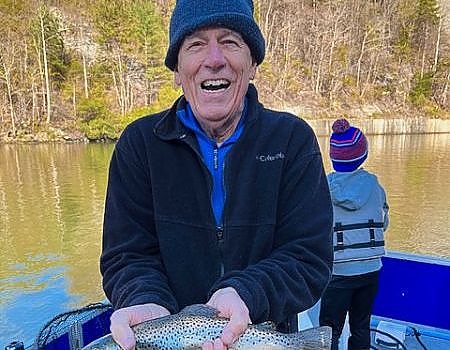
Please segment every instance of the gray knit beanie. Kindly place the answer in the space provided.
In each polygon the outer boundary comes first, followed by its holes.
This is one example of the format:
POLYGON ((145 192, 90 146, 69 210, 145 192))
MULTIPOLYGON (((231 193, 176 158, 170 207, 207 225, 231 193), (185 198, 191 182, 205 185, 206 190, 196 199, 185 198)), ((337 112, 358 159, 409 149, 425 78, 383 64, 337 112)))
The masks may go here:
POLYGON ((185 37, 191 34, 198 29, 210 26, 218 26, 227 28, 235 31, 239 33, 249 47, 253 58, 258 65, 263 61, 265 53, 265 42, 261 32, 253 17, 253 0, 177 0, 170 22, 169 41, 169 46, 165 60, 166 65, 171 71, 175 70, 177 63, 179 49, 185 37))

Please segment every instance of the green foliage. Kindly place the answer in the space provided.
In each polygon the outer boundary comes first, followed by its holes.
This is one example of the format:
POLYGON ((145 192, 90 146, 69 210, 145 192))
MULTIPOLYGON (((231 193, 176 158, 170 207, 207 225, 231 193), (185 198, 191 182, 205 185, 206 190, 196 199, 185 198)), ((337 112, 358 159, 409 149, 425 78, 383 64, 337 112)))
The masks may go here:
POLYGON ((437 0, 401 0, 399 3, 399 9, 398 13, 399 21, 399 26, 397 44, 397 48, 404 57, 409 57, 412 53, 412 49, 422 46, 426 43, 422 42, 425 38, 424 33, 430 28, 438 24, 440 15, 439 12, 439 5, 437 0))
POLYGON ((158 97, 156 101, 152 106, 153 111, 163 110, 164 109, 169 108, 178 97, 181 96, 182 92, 181 88, 174 88, 172 84, 167 83, 160 88, 158 92, 158 97))
POLYGON ((156 89, 157 89, 166 84, 171 84, 171 83, 173 79, 173 72, 169 71, 162 63, 159 65, 148 65, 146 70, 146 74, 145 75, 147 80, 151 83, 156 82, 160 82, 156 84, 154 84, 156 89))
POLYGON ((49 72, 52 79, 58 86, 65 78, 67 72, 67 68, 70 61, 68 56, 65 51, 64 42, 61 31, 61 26, 58 17, 45 5, 41 5, 37 10, 37 14, 31 21, 30 26, 30 30, 35 43, 36 50, 40 53, 41 60, 43 65, 42 57, 44 56, 44 43, 45 45, 45 53, 47 57, 49 72))
POLYGON ((114 140, 118 138, 122 130, 131 122, 143 116, 159 112, 170 107, 181 94, 181 89, 176 89, 169 84, 162 86, 158 92, 158 96, 155 102, 150 106, 137 107, 130 112, 124 115, 112 115, 109 110, 104 101, 98 98, 94 99, 83 99, 79 104, 77 111, 77 115, 80 122, 80 128, 85 134, 88 139, 114 140))
MULTIPOLYGON (((69 100, 73 99, 74 90, 77 92, 82 90, 82 81, 83 71, 82 62, 79 61, 76 56, 72 56, 70 61, 65 68, 66 68, 66 72, 64 80, 60 86, 60 92, 62 97, 69 100)), ((78 93, 74 98, 78 99, 78 93)))
POLYGON ((415 26, 414 22, 417 14, 417 11, 415 6, 415 0, 403 0, 399 1, 398 8, 398 23, 397 36, 394 40, 394 46, 396 47, 398 54, 404 58, 409 57, 413 44, 412 40, 415 26))
POLYGON ((333 62, 338 63, 339 63, 343 66, 345 66, 348 62, 349 49, 348 44, 341 43, 336 46, 334 53, 333 62))
POLYGON ((80 120, 84 122, 88 122, 92 120, 97 119, 105 118, 108 114, 108 109, 104 101, 98 98, 92 98, 90 99, 82 99, 79 103, 77 107, 77 115, 80 120))
POLYGON ((342 79, 342 83, 344 87, 356 88, 356 81, 355 77, 349 75, 345 75, 342 79))
POLYGON ((158 12, 154 3, 146 0, 125 1, 121 0, 99 0, 93 8, 94 23, 97 29, 99 42, 113 48, 121 48, 129 52, 136 54, 140 54, 145 60, 161 62, 165 48, 166 36, 166 29, 161 16, 158 12))
POLYGON ((411 51, 412 51, 411 42, 411 34, 407 27, 406 29, 405 27, 401 28, 398 37, 396 48, 399 55, 404 58, 406 57, 410 57, 411 51))
POLYGON ((116 140, 119 135, 121 130, 119 124, 111 122, 112 121, 102 118, 98 118, 100 119, 95 119, 85 122, 80 123, 80 129, 86 136, 90 140, 101 140, 105 141, 110 140, 116 140))
POLYGON ((417 3, 418 11, 417 16, 420 20, 428 22, 432 24, 438 24, 440 15, 439 12, 439 4, 437 0, 418 0, 417 3))
POLYGON ((21 42, 26 34, 26 31, 23 26, 23 19, 26 14, 27 0, 0 0, 0 37, 3 42, 1 43, 8 45, 5 41, 6 38, 14 37, 16 41, 15 44, 21 42))
POLYGON ((79 127, 89 140, 116 140, 120 132, 120 125, 118 119, 110 116, 110 114, 105 102, 98 98, 94 99, 84 99, 78 104, 77 112, 79 123, 79 127))
POLYGON ((162 86, 158 93, 156 101, 150 106, 138 107, 132 111, 123 116, 119 117, 119 128, 122 129, 127 125, 133 121, 143 116, 159 112, 164 110, 172 106, 175 101, 181 94, 181 89, 176 89, 169 84, 167 84, 162 86))
POLYGON ((143 107, 139 107, 130 112, 125 115, 120 117, 119 121, 120 125, 120 129, 124 129, 127 125, 136 120, 142 117, 154 113, 153 108, 149 107, 150 106, 147 106, 143 107))
POLYGON ((429 103, 432 96, 433 90, 432 92, 433 74, 428 72, 421 77, 418 75, 415 76, 414 83, 410 92, 409 96, 413 104, 417 106, 423 106, 429 103))
POLYGON ((108 47, 115 47, 120 41, 124 39, 125 27, 126 21, 123 21, 123 15, 125 12, 125 2, 120 0, 100 0, 92 3, 91 12, 97 31, 97 39, 100 44, 104 44, 108 47))
POLYGON ((145 58, 150 60, 153 62, 160 62, 165 53, 166 31, 162 18, 156 9, 154 3, 145 0, 141 0, 133 3, 130 9, 130 26, 132 29, 129 34, 133 40, 139 44, 139 50, 143 53, 145 58))
POLYGON ((437 79, 434 73, 425 73, 422 77, 417 74, 414 79, 413 85, 410 92, 409 97, 413 105, 420 109, 426 116, 431 117, 436 117, 442 114, 442 111, 438 104, 434 101, 433 94, 433 85, 437 79))

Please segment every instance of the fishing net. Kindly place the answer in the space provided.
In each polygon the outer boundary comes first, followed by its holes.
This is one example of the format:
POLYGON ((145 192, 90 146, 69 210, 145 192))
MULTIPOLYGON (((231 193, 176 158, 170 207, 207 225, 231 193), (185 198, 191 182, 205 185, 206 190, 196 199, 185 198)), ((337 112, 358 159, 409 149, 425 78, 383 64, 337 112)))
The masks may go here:
POLYGON ((59 350, 63 349, 72 350, 78 350, 92 341, 100 337, 109 332, 109 327, 110 323, 109 319, 112 312, 112 305, 105 303, 93 303, 85 306, 81 308, 62 313, 56 316, 45 324, 40 331, 33 344, 29 349, 32 350, 59 350))

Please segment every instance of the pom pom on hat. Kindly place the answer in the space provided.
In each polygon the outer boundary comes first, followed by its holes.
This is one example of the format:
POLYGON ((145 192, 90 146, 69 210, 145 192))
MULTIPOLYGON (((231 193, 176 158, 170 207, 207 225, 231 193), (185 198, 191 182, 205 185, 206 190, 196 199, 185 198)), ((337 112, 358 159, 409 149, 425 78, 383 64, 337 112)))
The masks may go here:
POLYGON ((346 119, 342 118, 335 121, 332 126, 333 133, 330 138, 330 156, 334 170, 342 172, 350 172, 355 170, 366 160, 368 153, 368 144, 365 136, 360 129, 350 125, 350 124, 346 119))
POLYGON ((170 22, 169 35, 169 45, 165 60, 166 66, 173 71, 176 67, 178 59, 178 53, 181 45, 185 37, 202 28, 215 26, 227 28, 238 32, 249 47, 253 58, 258 65, 263 61, 265 54, 265 42, 260 29, 254 19, 253 14, 254 7, 252 0, 177 0, 170 22))
POLYGON ((332 126, 332 129, 334 133, 338 133, 340 134, 345 132, 350 128, 350 124, 349 123, 346 119, 342 118, 344 119, 339 119, 334 122, 332 126))

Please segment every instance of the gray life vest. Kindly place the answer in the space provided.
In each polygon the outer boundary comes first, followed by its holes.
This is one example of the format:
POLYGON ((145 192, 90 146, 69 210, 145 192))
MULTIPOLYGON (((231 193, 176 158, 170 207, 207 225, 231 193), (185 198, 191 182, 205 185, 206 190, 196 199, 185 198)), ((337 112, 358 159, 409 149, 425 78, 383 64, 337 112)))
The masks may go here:
POLYGON ((372 219, 367 220, 369 221, 359 223, 343 224, 340 222, 336 222, 333 231, 334 253, 334 262, 342 262, 364 260, 378 258, 385 255, 385 248, 383 222, 376 222, 372 219))

